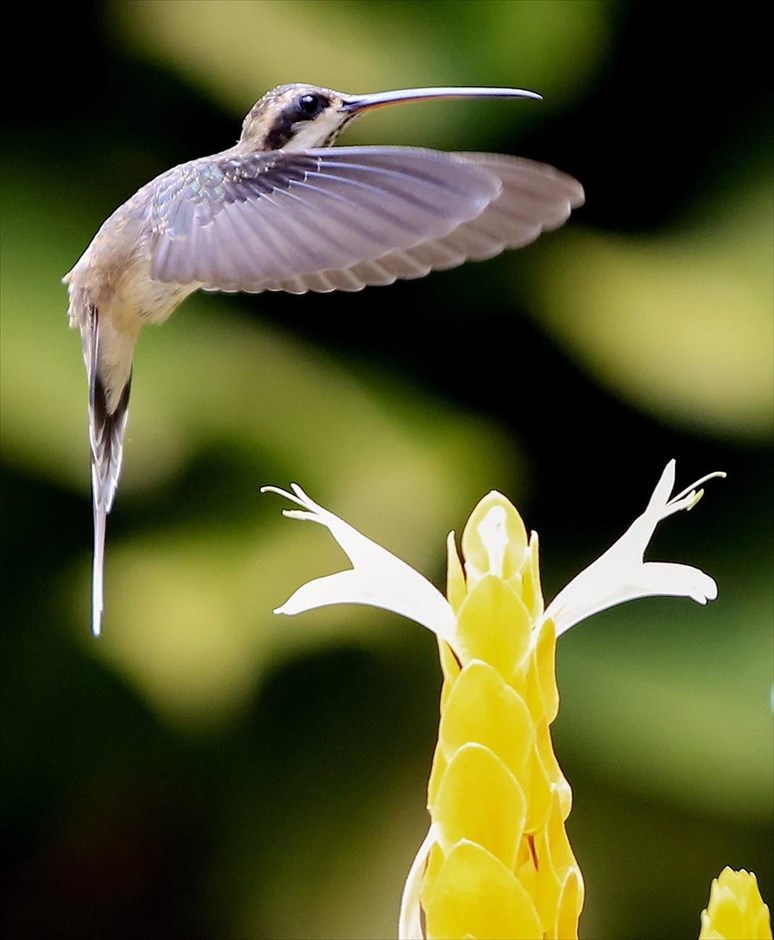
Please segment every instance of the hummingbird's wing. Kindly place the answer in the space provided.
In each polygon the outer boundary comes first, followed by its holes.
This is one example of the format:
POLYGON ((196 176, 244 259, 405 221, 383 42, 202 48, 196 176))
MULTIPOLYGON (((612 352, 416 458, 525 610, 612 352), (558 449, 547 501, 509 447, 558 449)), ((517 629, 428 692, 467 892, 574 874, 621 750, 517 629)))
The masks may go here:
POLYGON ((190 172, 170 175, 168 185, 160 185, 153 201, 151 222, 156 234, 152 247, 151 274, 155 279, 183 283, 200 282, 205 288, 229 291, 261 291, 267 283, 329 269, 340 269, 450 233, 462 221, 475 217, 499 193, 499 181, 485 170, 464 163, 445 153, 399 148, 328 148, 320 150, 271 152, 214 158, 189 164, 190 172))
POLYGON ((578 183, 550 168, 510 158, 396 147, 353 147, 289 152, 281 151, 235 156, 232 152, 190 164, 158 180, 151 208, 152 242, 151 277, 167 282, 200 283, 205 289, 232 291, 359 289, 369 283, 386 283, 399 277, 418 277, 435 267, 451 267, 470 257, 489 257, 507 247, 532 240, 542 229, 561 224, 582 195, 578 183))
POLYGON ((390 284, 396 280, 422 277, 432 270, 449 269, 470 260, 485 260, 507 249, 519 248, 535 240, 541 233, 558 227, 566 221, 572 209, 584 204, 583 188, 575 179, 547 165, 516 157, 473 153, 460 153, 452 156, 492 172, 501 182, 501 192, 477 216, 460 224, 447 235, 426 241, 408 249, 392 251, 376 259, 360 262, 346 269, 326 270, 264 284, 265 289, 301 293, 311 290, 321 292, 334 290, 357 291, 368 285, 390 284))

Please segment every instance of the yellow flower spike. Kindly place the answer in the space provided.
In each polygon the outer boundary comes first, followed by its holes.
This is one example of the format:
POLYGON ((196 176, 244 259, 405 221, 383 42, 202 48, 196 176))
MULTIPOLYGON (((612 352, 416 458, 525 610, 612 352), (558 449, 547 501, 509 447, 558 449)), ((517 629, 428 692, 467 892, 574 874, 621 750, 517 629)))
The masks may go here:
POLYGON ((744 870, 736 871, 726 867, 712 883, 708 907, 701 913, 701 929, 698 940, 773 940, 769 909, 761 897, 755 875, 744 870))
MULTIPOLYGON (((554 754, 549 728, 559 709, 554 662, 556 637, 591 614, 636 598, 659 595, 690 598, 703 605, 718 594, 714 580, 689 565, 646 562, 643 556, 659 522, 696 504, 699 487, 711 474, 674 496, 675 462, 669 461, 645 509, 615 544, 570 582, 544 610, 540 578, 537 534, 529 536, 517 510, 499 493, 491 492, 478 503, 463 531, 461 559, 450 535, 448 542, 447 599, 422 576, 311 499, 295 483, 289 492, 266 486, 301 508, 284 511, 290 517, 326 526, 352 562, 352 568, 311 581, 298 589, 276 612, 293 614, 334 603, 368 604, 406 615, 436 634, 444 679, 439 737, 427 790, 431 825, 410 869, 402 896, 398 935, 405 940, 447 940, 471 938, 573 940, 585 896, 582 878, 563 825, 571 809, 571 792, 554 754)), ((772 938, 765 907, 747 882, 741 903, 728 883, 739 874, 725 871, 702 919, 702 938, 772 938)))
POLYGON ((530 896, 506 866, 480 846, 463 841, 452 849, 445 859, 430 891, 423 898, 423 905, 426 915, 426 936, 454 940, 470 937, 484 940, 528 940, 542 936, 541 924, 530 896))
POLYGON ((436 799, 430 809, 439 844, 446 853, 460 840, 471 841, 485 848, 511 870, 515 864, 517 852, 526 822, 527 804, 524 793, 516 779, 496 754, 479 744, 468 743, 455 752, 440 783, 436 799))

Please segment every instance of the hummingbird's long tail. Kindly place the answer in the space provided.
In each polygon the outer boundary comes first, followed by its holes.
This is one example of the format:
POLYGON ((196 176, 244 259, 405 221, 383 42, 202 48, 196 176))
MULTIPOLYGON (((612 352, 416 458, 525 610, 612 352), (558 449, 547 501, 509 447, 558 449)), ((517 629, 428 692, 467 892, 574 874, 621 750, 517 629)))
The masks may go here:
POLYGON ((94 530, 92 581, 92 629, 95 636, 100 635, 103 606, 103 579, 106 520, 114 499, 121 467, 123 439, 128 415, 128 405, 131 387, 131 365, 128 370, 128 376, 121 388, 110 393, 103 381, 100 369, 100 348, 102 336, 97 308, 92 306, 87 327, 83 334, 85 355, 89 382, 89 419, 94 530))

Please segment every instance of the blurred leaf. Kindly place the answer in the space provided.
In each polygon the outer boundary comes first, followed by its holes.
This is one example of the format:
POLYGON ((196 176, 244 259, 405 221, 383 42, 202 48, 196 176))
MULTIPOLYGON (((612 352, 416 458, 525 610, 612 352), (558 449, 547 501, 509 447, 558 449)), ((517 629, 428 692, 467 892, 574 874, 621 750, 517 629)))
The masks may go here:
POLYGON ((772 193, 769 182, 751 174, 747 185, 729 193, 723 201, 713 194, 706 195, 712 209, 704 222, 684 226, 680 231, 656 238, 615 236, 576 227, 555 239, 543 254, 548 266, 536 265, 535 291, 543 323, 604 385, 667 423, 700 429, 713 436, 765 439, 772 430, 774 388, 771 262, 774 252, 772 193))
POLYGON ((545 120, 546 113, 576 94, 605 59, 612 6, 599 0, 484 0, 427 4, 344 0, 215 0, 125 0, 110 6, 118 42, 129 44, 155 60, 173 67, 241 118, 253 101, 275 84, 305 81, 353 93, 417 86, 494 84, 532 88, 547 98, 537 109, 458 102, 453 106, 385 108, 357 126, 357 139, 372 143, 411 143, 436 146, 453 139, 457 147, 480 136, 485 123, 545 120))
POLYGON ((570 753, 580 747, 582 761, 629 792, 740 822, 764 824, 770 819, 774 761, 771 696, 774 655, 771 641, 772 603, 769 571, 749 565, 742 569, 737 558, 711 573, 720 579, 719 599, 703 610, 683 601, 681 615, 675 616, 678 601, 652 599, 617 608, 575 628, 559 645, 561 748, 570 753))

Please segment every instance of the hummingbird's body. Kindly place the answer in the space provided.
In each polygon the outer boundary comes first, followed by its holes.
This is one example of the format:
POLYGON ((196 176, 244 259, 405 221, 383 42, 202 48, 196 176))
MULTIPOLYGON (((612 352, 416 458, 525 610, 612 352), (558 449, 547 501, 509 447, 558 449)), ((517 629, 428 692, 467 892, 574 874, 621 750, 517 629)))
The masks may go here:
POLYGON ((233 148, 171 168, 143 187, 105 221, 79 261, 64 279, 68 286, 70 323, 81 331, 89 384, 90 437, 95 530, 92 609, 94 633, 100 633, 105 524, 117 487, 131 381, 133 350, 143 324, 160 323, 194 290, 318 292, 355 290, 458 265, 469 259, 483 259, 534 240, 543 231, 560 226, 584 197, 578 182, 548 166, 509 156, 449 153, 404 147, 348 147, 327 149, 346 125, 362 111, 403 101, 456 97, 539 97, 514 89, 421 89, 351 97, 316 86, 283 85, 266 94, 247 114, 239 141, 233 148))

